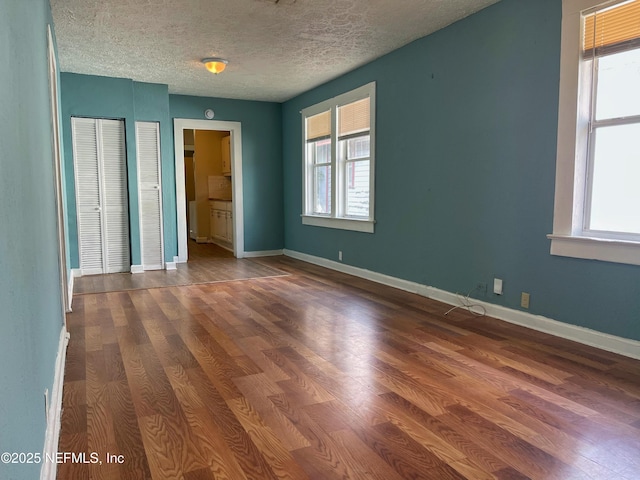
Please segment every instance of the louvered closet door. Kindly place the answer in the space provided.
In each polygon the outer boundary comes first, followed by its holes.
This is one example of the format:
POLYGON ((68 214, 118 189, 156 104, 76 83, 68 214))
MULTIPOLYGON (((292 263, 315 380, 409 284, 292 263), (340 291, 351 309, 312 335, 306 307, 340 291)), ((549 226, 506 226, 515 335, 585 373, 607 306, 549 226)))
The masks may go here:
POLYGON ((94 274, 103 273, 104 269, 103 262, 102 219, 101 197, 99 181, 97 130, 96 121, 92 119, 72 118, 72 130, 76 193, 76 203, 78 223, 78 232, 80 267, 83 274, 94 274))
POLYGON ((159 135, 159 124, 155 122, 136 122, 136 131, 139 192, 141 219, 141 240, 142 262, 144 270, 155 270, 164 268, 162 216, 161 173, 159 135))
POLYGON ((129 227, 128 210, 128 198, 126 164, 126 149, 124 127, 124 122, 117 120, 98 120, 98 126, 102 134, 100 138, 102 146, 102 176, 104 188, 103 207, 105 219, 104 223, 105 229, 104 235, 106 247, 106 273, 113 273, 130 271, 129 227))
POLYGON ((72 118, 72 132, 78 218, 78 231, 80 268, 83 275, 92 274, 121 272, 130 271, 128 219, 128 210, 124 124, 122 121, 79 118, 72 118))

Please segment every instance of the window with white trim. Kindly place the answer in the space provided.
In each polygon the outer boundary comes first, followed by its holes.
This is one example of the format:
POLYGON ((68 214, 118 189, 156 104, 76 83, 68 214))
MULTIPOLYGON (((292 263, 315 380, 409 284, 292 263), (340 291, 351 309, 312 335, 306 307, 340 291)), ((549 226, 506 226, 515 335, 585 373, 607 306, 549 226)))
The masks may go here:
POLYGON ((577 0, 564 0, 561 60, 561 72, 554 232, 550 237, 552 254, 640 265, 640 0, 613 1, 577 0))
POLYGON ((303 152, 304 163, 303 174, 303 224, 373 233, 374 227, 374 154, 375 122, 375 83, 371 83, 354 90, 302 110, 303 152))

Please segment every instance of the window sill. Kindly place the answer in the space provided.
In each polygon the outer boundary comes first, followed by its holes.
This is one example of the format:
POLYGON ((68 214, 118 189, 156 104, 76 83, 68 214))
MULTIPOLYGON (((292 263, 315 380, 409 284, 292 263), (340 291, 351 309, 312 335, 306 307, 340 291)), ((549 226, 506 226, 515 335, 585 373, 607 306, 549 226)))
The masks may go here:
POLYGON ((302 215, 302 223, 306 225, 354 231, 368 233, 374 233, 374 229, 375 221, 369 220, 362 220, 346 218, 337 218, 306 215, 302 215))
POLYGON ((546 236, 551 240, 551 254, 554 255, 595 260, 634 265, 640 265, 640 242, 575 236, 550 234, 546 236))

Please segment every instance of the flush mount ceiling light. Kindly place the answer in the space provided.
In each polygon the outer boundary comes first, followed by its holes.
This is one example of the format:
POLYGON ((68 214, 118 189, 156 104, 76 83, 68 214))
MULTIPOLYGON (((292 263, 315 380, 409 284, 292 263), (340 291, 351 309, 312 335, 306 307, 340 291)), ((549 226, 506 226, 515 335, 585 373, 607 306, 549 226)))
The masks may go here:
POLYGON ((225 70, 228 61, 224 59, 220 58, 212 57, 207 58, 203 58, 201 61, 209 71, 215 74, 218 74, 225 70))

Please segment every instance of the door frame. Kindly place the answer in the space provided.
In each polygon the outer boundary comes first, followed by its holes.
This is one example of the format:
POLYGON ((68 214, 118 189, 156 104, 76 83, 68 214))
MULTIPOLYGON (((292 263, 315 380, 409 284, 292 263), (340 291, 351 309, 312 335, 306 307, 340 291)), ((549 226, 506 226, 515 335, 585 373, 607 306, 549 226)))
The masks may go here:
POLYGON ((187 228, 186 195, 184 167, 184 130, 230 131, 231 137, 231 151, 233 238, 233 253, 236 258, 244 258, 244 233, 242 171, 242 143, 241 122, 203 120, 176 118, 174 122, 175 174, 176 184, 176 199, 178 250, 177 263, 185 263, 188 258, 188 250, 187 246, 188 238, 187 228))
POLYGON ((61 298, 63 309, 63 318, 66 324, 66 313, 72 311, 73 283, 69 281, 69 272, 67 268, 67 258, 65 234, 65 221, 62 178, 62 154, 60 146, 60 108, 59 101, 58 68, 52 36, 51 25, 47 25, 48 70, 52 124, 52 139, 54 186, 57 221, 59 271, 61 287, 61 298))

